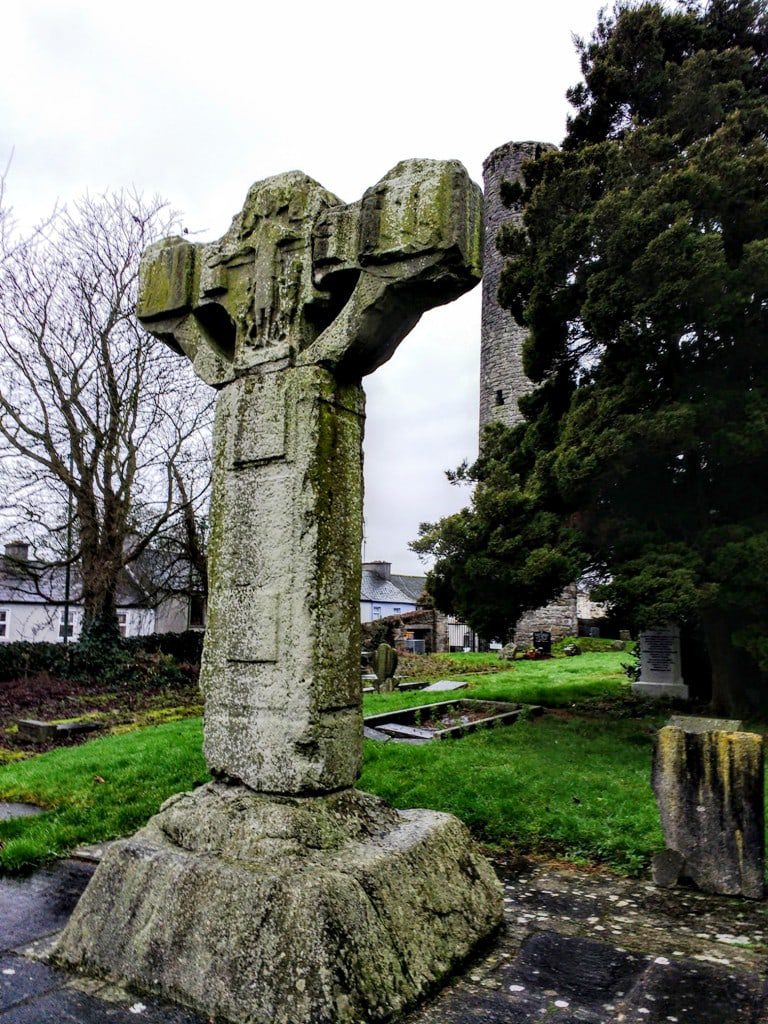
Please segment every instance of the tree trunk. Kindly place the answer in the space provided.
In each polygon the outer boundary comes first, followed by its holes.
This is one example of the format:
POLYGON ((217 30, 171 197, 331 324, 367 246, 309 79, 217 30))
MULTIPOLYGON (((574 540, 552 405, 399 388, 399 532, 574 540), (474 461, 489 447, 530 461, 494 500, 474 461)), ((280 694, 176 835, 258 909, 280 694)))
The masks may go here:
POLYGON ((116 588, 113 582, 104 580, 104 586, 89 591, 85 589, 83 594, 84 612, 83 625, 80 639, 82 643, 115 645, 119 640, 120 636, 116 610, 116 588))
POLYGON ((711 708, 714 714, 732 718, 764 714, 768 708, 768 692, 765 688, 766 682, 754 663, 745 652, 734 646, 732 639, 732 626, 726 617, 715 609, 704 617, 704 630, 711 666, 712 695, 711 708))

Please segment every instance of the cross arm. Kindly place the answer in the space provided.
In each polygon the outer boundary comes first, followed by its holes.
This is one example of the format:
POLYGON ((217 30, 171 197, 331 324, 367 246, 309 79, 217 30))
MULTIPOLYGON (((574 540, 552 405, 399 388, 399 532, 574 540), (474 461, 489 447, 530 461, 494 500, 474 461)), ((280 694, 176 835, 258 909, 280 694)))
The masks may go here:
POLYGON ((356 275, 356 283, 346 304, 335 319, 300 356, 297 362, 319 364, 353 376, 367 375, 389 359, 426 310, 451 301, 478 283, 482 273, 482 193, 459 162, 418 159, 403 161, 364 194, 360 202, 327 210, 319 219, 313 234, 313 274, 316 288, 331 287, 336 278, 356 275))
MULTIPOLYGON (((198 297, 201 289, 201 270, 204 277, 203 246, 191 243, 179 236, 172 236, 148 247, 141 256, 136 315, 145 328, 180 354, 186 355, 193 364, 197 374, 208 383, 218 386, 233 379, 230 346, 231 325, 221 310, 222 323, 214 322, 214 315, 220 308, 210 306, 208 322, 201 316, 198 297)), ((203 279, 202 286, 212 292, 215 286, 203 279)))

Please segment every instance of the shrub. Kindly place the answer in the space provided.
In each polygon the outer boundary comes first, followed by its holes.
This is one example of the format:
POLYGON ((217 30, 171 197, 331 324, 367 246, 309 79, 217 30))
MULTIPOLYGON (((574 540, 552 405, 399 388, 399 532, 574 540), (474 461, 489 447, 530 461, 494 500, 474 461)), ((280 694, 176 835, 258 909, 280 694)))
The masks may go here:
POLYGON ((191 681, 199 665, 202 651, 203 633, 194 631, 119 639, 116 643, 38 643, 22 641, 0 645, 0 683, 44 673, 74 681, 96 681, 108 685, 131 686, 135 685, 176 686, 191 681))

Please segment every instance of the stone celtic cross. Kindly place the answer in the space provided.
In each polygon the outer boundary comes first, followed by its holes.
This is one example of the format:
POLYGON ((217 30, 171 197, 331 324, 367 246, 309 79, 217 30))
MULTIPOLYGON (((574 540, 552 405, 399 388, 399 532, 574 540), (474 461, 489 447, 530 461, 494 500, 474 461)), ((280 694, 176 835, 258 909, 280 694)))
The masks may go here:
POLYGON ((360 770, 362 744, 359 613, 364 397, 360 380, 388 359, 425 310, 453 299, 476 284, 481 274, 481 193, 458 162, 411 160, 400 163, 356 202, 347 206, 306 175, 293 171, 255 184, 226 235, 207 246, 172 237, 150 248, 142 260, 138 316, 146 328, 188 357, 200 378, 219 389, 214 437, 214 481, 211 517, 209 614, 201 678, 205 701, 205 754, 213 775, 241 781, 256 792, 306 795, 352 787, 360 770))
POLYGON ((209 616, 201 674, 205 703, 205 754, 215 781, 170 798, 136 835, 111 845, 55 947, 55 962, 184 1003, 205 1016, 238 1024, 349 1024, 390 1020, 446 976, 502 923, 503 905, 499 883, 458 819, 427 809, 396 811, 379 798, 355 789, 362 751, 359 602, 362 493, 363 376, 386 361, 426 309, 456 297, 480 279, 481 195, 459 163, 416 160, 400 163, 355 204, 345 205, 298 171, 255 184, 225 237, 206 246, 173 237, 149 249, 142 260, 138 314, 148 329, 192 360, 196 373, 217 389, 209 565, 209 616))

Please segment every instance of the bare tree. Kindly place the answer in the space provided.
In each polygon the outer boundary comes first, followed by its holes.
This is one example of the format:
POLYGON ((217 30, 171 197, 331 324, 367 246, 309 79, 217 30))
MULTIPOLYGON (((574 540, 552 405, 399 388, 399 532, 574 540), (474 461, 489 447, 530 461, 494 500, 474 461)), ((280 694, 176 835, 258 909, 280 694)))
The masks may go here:
POLYGON ((134 316, 139 260, 144 247, 173 230, 175 218, 158 198, 147 201, 130 190, 81 199, 71 211, 63 210, 25 238, 0 233, 0 491, 0 516, 6 530, 14 529, 33 543, 36 563, 75 565, 82 590, 85 635, 110 635, 116 631, 115 602, 120 573, 168 535, 195 521, 206 503, 210 476, 209 437, 211 396, 169 350, 142 330, 134 316))

